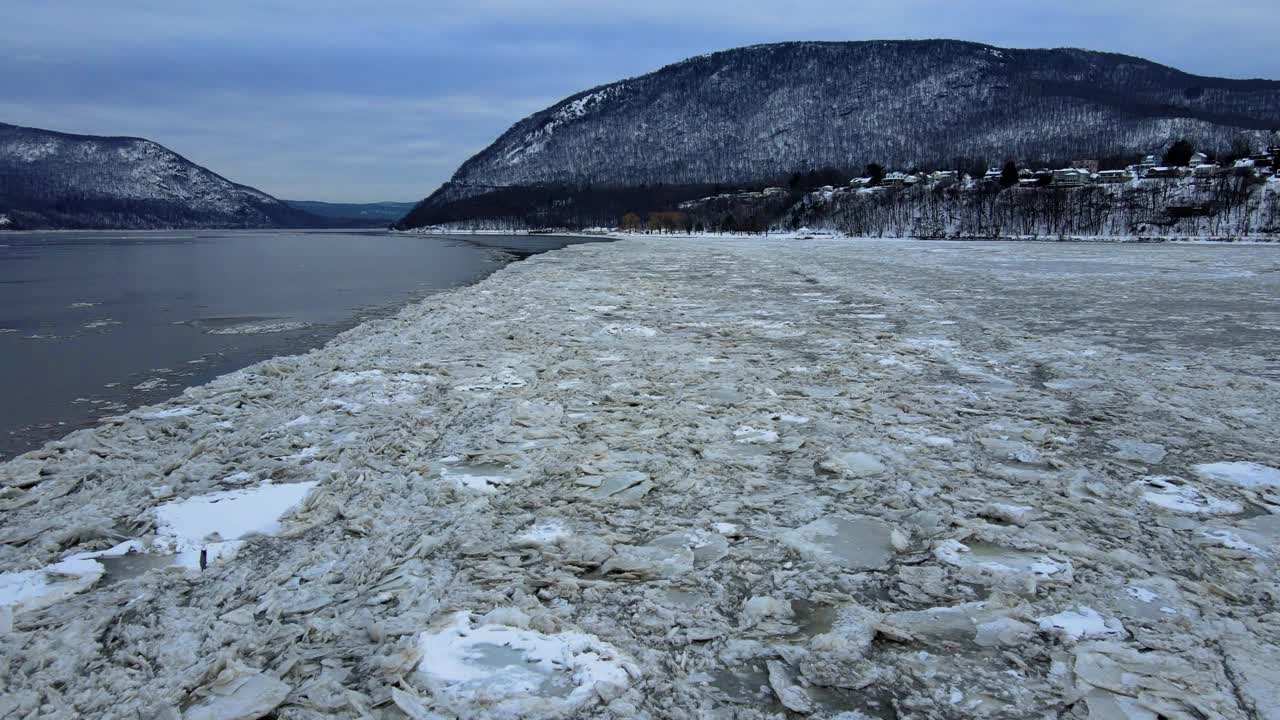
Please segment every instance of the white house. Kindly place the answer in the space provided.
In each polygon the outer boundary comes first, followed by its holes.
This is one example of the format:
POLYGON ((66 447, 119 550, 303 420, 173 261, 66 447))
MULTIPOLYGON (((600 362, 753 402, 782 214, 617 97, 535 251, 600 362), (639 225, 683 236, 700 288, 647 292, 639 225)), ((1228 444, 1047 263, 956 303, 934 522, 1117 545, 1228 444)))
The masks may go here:
POLYGON ((1098 172, 1098 182, 1105 184, 1116 184, 1129 182, 1134 178, 1134 174, 1127 170, 1107 170, 1098 172))
POLYGON ((1091 181, 1091 174, 1087 169, 1079 168, 1066 168, 1053 171, 1052 185, 1058 187, 1073 187, 1083 185, 1091 181))

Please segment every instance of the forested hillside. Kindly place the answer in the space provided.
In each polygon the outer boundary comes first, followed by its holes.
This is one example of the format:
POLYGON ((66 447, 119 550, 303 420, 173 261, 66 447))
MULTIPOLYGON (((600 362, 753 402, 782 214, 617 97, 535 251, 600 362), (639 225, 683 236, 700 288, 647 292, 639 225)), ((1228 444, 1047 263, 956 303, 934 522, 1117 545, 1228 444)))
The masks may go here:
POLYGON ((1181 137, 1210 152, 1244 141, 1259 144, 1280 125, 1280 81, 1203 78, 1134 57, 1073 49, 1015 50, 957 41, 894 41, 837 43, 789 43, 749 47, 692 58, 652 73, 582 92, 521 121, 459 169, 453 178, 400 221, 403 228, 449 223, 549 225, 617 224, 626 211, 648 212, 722 188, 787 183, 787 179, 822 170, 849 177, 871 161, 901 169, 977 169, 1009 159, 1036 165, 1059 165, 1080 157, 1118 161, 1159 150, 1181 137))
POLYGON ((311 227, 323 223, 318 217, 289 206, 266 193, 230 181, 153 142, 137 138, 85 136, 0 124, 0 225, 7 229, 81 228, 270 227, 311 227))

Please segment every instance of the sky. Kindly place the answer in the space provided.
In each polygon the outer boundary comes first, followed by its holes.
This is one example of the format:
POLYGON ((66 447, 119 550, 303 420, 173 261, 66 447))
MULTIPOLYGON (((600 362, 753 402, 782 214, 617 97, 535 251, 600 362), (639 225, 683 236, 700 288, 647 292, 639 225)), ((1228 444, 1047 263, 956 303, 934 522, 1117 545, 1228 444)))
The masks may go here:
POLYGON ((1276 0, 1073 0, 1067 3, 1020 0, 649 0, 621 3, 602 0, 470 0, 455 3, 430 0, 217 0, 3 0, 0 21, 0 122, 78 133, 145 136, 224 176, 283 198, 338 202, 409 201, 422 199, 450 177, 459 165, 523 117, 586 88, 647 72, 690 56, 745 45, 777 41, 954 38, 1010 47, 1078 47, 1136 55, 1203 75, 1280 79, 1280 53, 1276 53, 1276 0))

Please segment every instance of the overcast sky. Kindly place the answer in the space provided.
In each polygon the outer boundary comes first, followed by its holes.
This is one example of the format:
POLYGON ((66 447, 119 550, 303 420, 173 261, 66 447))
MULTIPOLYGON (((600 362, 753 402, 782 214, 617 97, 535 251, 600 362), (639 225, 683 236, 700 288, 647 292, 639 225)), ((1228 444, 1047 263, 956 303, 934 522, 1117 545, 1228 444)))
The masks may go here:
POLYGON ((586 0, 472 0, 448 3, 431 0, 222 0, 198 3, 176 0, 4 0, 0 20, 0 121, 72 132, 148 137, 227 177, 285 198, 336 201, 416 200, 430 193, 464 161, 519 119, 581 89, 649 71, 692 55, 741 45, 788 40, 844 40, 948 37, 1015 47, 1080 47, 1139 55, 1195 73, 1233 77, 1280 78, 1280 54, 1276 50, 1277 0, 1077 0, 1065 3, 1034 0, 639 0, 628 3, 586 0))

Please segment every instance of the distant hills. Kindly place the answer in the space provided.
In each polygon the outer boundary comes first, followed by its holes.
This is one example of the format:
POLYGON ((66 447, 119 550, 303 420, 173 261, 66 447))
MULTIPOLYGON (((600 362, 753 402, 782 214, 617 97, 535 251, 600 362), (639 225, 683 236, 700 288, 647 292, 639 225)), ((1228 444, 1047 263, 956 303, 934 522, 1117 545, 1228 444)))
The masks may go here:
POLYGON ((353 224, 364 224, 371 226, 384 227, 398 220, 415 207, 416 203, 408 202, 382 202, 361 204, 357 203, 331 203, 315 201, 291 200, 284 200, 288 205, 320 217, 353 224))
POLYGON ((580 92, 521 121, 460 167, 451 180, 422 202, 397 225, 403 229, 429 225, 486 226, 617 225, 623 213, 670 209, 681 201, 733 188, 780 185, 805 174, 851 177, 872 161, 896 169, 981 169, 1008 159, 1048 167, 1081 158, 1128 158, 1159 151, 1181 137, 1206 150, 1225 150, 1237 141, 1261 145, 1280 125, 1280 82, 1196 76, 1135 57, 1074 49, 1022 50, 949 40, 827 43, 802 42, 745 47, 692 58, 645 75, 580 92))
POLYGON ((139 138, 77 135, 0 123, 0 226, 9 229, 84 228, 224 228, 317 227, 331 224, 325 219, 281 201, 257 189, 235 183, 151 141, 139 138))

